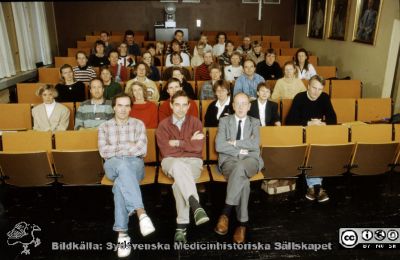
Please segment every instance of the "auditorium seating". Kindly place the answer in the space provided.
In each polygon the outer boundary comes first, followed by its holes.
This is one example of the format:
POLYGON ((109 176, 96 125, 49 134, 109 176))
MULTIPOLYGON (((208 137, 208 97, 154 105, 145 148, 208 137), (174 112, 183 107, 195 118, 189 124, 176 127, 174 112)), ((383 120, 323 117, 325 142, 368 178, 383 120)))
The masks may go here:
POLYGON ((65 64, 68 64, 72 66, 73 67, 78 65, 76 60, 75 56, 71 57, 56 57, 58 56, 54 57, 55 63, 55 67, 58 68, 65 64))
POLYGON ((362 96, 362 84, 360 80, 331 80, 331 97, 334 98, 361 98, 362 96))
POLYGON ((31 104, 0 104, 0 130, 28 130, 32 129, 31 104))
POLYGON ((42 67, 38 69, 39 81, 41 83, 43 83, 56 84, 60 82, 60 75, 59 68, 54 68, 42 67))

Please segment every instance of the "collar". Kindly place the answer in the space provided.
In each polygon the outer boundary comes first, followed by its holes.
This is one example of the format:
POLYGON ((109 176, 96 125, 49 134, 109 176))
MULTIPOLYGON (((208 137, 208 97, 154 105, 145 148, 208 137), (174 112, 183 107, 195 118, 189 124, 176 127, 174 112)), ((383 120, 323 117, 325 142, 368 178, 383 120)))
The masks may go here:
POLYGON ((236 122, 237 125, 238 123, 238 121, 241 120, 243 124, 241 125, 244 126, 244 124, 247 118, 247 116, 243 118, 242 119, 237 117, 235 113, 234 115, 236 122))
POLYGON ((172 113, 172 123, 175 125, 179 123, 183 123, 185 121, 186 117, 186 116, 181 119, 177 119, 172 113))
POLYGON ((78 69, 81 70, 87 70, 88 66, 89 65, 87 65, 83 67, 80 67, 78 64, 78 69))

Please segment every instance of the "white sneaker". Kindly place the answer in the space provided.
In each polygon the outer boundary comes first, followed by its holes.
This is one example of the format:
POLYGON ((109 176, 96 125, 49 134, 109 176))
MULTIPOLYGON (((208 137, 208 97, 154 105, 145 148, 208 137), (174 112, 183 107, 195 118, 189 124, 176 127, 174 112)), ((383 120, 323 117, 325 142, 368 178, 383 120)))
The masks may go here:
POLYGON ((154 232, 155 230, 155 229, 151 220, 147 215, 148 214, 142 214, 140 217, 139 222, 140 230, 143 236, 146 236, 154 232))
POLYGON ((118 257, 123 258, 129 256, 131 252, 131 238, 127 235, 125 236, 119 236, 118 239, 118 246, 117 253, 118 257))

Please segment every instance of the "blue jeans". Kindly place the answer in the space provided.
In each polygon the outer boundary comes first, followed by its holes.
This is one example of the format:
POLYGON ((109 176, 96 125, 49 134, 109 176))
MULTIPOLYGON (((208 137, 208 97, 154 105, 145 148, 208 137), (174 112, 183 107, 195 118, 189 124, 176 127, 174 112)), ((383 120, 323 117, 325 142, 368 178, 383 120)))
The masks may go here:
POLYGON ((308 187, 311 188, 316 185, 322 185, 322 178, 310 178, 306 177, 306 182, 308 187))
POLYGON ((142 198, 140 187, 140 182, 144 177, 144 163, 142 159, 135 157, 113 157, 105 161, 104 167, 106 176, 115 183, 112 190, 114 194, 115 214, 115 222, 113 228, 114 231, 127 231, 128 229, 129 216, 133 214, 136 209, 140 208, 144 208, 142 198))

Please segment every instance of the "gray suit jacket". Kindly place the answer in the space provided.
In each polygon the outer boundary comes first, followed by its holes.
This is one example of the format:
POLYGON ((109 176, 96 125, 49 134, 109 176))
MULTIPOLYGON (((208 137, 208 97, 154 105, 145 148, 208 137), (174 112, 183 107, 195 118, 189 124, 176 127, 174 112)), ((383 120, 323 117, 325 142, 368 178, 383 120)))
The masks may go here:
POLYGON ((260 155, 259 134, 260 120, 249 116, 248 116, 245 122, 243 136, 243 140, 236 141, 236 147, 228 143, 228 141, 236 139, 236 135, 237 133, 235 115, 230 115, 219 119, 219 123, 218 132, 216 138, 216 150, 219 154, 218 161, 219 166, 221 166, 227 158, 232 157, 240 158, 251 157, 258 159, 259 163, 259 170, 262 169, 264 164, 262 159, 260 155), (239 153, 242 148, 248 150, 248 155, 242 155, 239 153))

